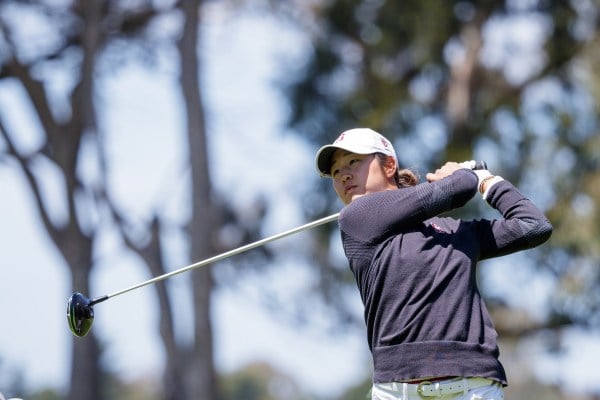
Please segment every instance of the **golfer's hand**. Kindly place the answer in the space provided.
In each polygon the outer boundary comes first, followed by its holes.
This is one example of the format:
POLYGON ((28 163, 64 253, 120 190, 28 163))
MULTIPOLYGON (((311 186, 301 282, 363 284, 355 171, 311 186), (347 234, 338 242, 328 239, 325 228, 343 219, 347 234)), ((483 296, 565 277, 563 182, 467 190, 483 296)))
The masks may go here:
POLYGON ((450 175, 457 170, 465 168, 464 166, 458 163, 454 162, 448 162, 434 172, 426 174, 427 181, 432 182, 437 181, 446 177, 450 175))

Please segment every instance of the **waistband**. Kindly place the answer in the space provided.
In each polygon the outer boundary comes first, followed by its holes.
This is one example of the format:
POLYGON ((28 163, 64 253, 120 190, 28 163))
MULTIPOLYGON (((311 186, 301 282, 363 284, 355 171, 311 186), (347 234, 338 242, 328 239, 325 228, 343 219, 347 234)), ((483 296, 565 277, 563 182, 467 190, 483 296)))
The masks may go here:
POLYGON ((473 378, 456 378, 448 380, 436 381, 423 381, 419 383, 394 382, 386 383, 374 383, 374 388, 388 392, 397 393, 405 393, 411 396, 419 396, 422 398, 432 398, 461 393, 465 393, 472 389, 495 384, 498 382, 488 379, 475 377, 473 378))

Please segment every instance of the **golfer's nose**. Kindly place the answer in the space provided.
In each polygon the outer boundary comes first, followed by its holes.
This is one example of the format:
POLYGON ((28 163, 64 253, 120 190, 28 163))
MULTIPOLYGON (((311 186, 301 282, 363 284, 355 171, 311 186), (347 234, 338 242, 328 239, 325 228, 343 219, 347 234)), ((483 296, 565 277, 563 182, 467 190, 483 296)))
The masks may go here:
POLYGON ((346 183, 350 178, 351 180, 351 175, 348 171, 342 173, 341 180, 342 183, 346 183))

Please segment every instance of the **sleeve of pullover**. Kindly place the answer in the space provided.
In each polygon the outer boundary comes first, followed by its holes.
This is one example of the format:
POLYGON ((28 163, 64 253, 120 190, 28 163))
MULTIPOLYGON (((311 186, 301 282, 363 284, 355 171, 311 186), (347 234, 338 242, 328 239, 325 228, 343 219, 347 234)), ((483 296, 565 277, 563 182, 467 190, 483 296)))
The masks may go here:
POLYGON ((477 221, 481 243, 481 259, 499 256, 535 247, 545 242, 551 235, 553 227, 543 213, 528 199, 519 192, 513 185, 506 181, 497 182, 491 189, 487 197, 488 203, 502 214, 503 218, 491 221, 485 220, 477 221))
POLYGON ((363 242, 376 242, 386 237, 391 233, 407 228, 439 214, 464 205, 477 191, 478 178, 472 170, 462 169, 439 181, 428 183, 422 183, 413 187, 405 188, 374 193, 357 199, 341 210, 339 221, 341 230, 359 240, 363 242))

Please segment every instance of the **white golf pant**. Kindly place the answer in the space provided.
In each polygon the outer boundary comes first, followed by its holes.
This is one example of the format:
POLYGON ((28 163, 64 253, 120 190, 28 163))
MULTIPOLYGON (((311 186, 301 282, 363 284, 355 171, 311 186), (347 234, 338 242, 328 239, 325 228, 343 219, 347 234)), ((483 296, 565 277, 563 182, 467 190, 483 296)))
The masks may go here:
POLYGON ((504 400, 504 394, 502 384, 487 379, 479 378, 457 378, 429 383, 414 384, 398 382, 384 383, 375 383, 372 388, 371 397, 372 400, 420 400, 426 399, 479 400, 504 400))

